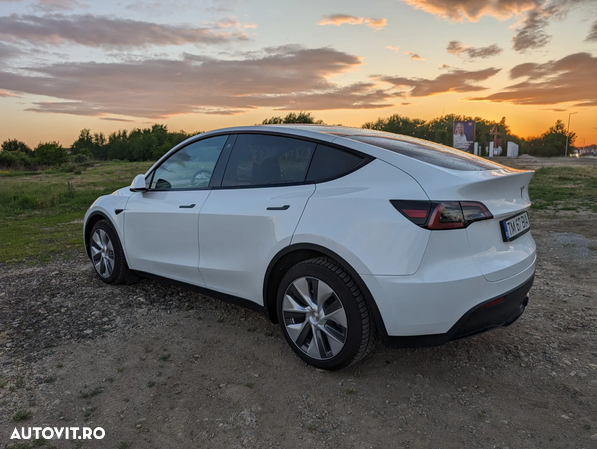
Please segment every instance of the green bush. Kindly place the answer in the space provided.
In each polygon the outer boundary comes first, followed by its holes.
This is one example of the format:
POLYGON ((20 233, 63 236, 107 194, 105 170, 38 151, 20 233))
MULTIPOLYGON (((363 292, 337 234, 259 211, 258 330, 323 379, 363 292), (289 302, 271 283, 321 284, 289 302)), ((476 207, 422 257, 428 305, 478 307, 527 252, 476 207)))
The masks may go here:
POLYGON ((85 163, 89 161, 89 157, 86 155, 82 153, 79 153, 71 157, 71 160, 76 163, 85 163))
POLYGON ((34 165, 31 158, 22 152, 16 151, 0 151, 0 167, 16 169, 29 168, 34 165))
POLYGON ((64 163, 68 161, 68 154, 65 149, 61 146, 59 142, 48 142, 46 143, 41 143, 36 147, 35 152, 35 158, 40 165, 59 165, 64 163))

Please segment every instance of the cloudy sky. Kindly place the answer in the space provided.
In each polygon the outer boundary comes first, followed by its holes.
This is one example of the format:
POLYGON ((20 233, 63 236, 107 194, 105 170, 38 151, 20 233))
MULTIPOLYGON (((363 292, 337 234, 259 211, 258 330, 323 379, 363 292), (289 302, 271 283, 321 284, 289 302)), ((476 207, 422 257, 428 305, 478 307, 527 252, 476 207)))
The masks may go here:
POLYGON ((39 141, 57 140, 69 146, 83 127, 105 132, 163 122, 172 130, 201 131, 227 126, 255 124, 272 115, 284 115, 291 111, 309 111, 327 123, 357 126, 395 113, 424 120, 450 113, 478 116, 499 121, 504 115, 514 132, 524 137, 542 133, 558 119, 567 120, 572 111, 571 129, 579 135, 578 145, 597 142, 597 0, 385 0, 351 1, 179 0, 175 2, 143 0, 0 0, 0 141, 14 137, 35 146, 39 141))

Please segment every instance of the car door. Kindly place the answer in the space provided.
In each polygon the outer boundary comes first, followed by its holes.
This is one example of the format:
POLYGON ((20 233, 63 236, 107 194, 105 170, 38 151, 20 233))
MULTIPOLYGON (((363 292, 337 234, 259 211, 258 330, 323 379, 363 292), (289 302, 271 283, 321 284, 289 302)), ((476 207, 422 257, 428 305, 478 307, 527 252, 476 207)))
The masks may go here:
POLYGON ((199 215, 200 271, 208 288, 263 304, 262 291, 265 272, 270 261, 277 252, 289 244, 308 199, 315 191, 314 183, 305 183, 306 174, 316 143, 289 137, 261 134, 239 134, 228 160, 221 187, 213 189, 199 215))
POLYGON ((175 280, 201 286, 205 285, 199 273, 199 242, 198 231, 199 213, 210 193, 210 181, 217 161, 228 139, 227 134, 195 141, 173 153, 158 166, 148 178, 149 188, 146 192, 134 192, 128 201, 124 214, 124 243, 128 264, 131 269, 145 272, 175 280))

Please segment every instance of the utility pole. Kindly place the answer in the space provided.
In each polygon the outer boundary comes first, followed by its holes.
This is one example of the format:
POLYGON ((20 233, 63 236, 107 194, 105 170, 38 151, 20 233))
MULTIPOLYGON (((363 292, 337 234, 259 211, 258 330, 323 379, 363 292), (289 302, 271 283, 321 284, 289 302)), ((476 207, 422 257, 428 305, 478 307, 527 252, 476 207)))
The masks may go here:
POLYGON ((571 115, 575 114, 578 112, 573 112, 569 114, 568 126, 566 138, 566 144, 565 153, 565 157, 567 157, 568 153, 568 145, 569 137, 570 119, 571 115))

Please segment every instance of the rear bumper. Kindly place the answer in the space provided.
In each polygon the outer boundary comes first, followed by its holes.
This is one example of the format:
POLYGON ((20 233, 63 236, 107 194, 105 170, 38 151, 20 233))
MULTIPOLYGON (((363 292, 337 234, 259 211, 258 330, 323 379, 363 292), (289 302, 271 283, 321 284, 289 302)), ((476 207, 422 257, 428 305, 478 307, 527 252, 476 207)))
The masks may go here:
POLYGON ((447 333, 415 336, 392 336, 382 335, 382 340, 387 346, 401 348, 425 347, 440 346, 450 341, 474 335, 500 327, 505 327, 515 322, 524 312, 529 300, 528 293, 534 281, 534 274, 523 284, 506 294, 483 302, 472 308, 461 317, 447 333), (501 297, 505 298, 497 304, 491 304, 501 297))

